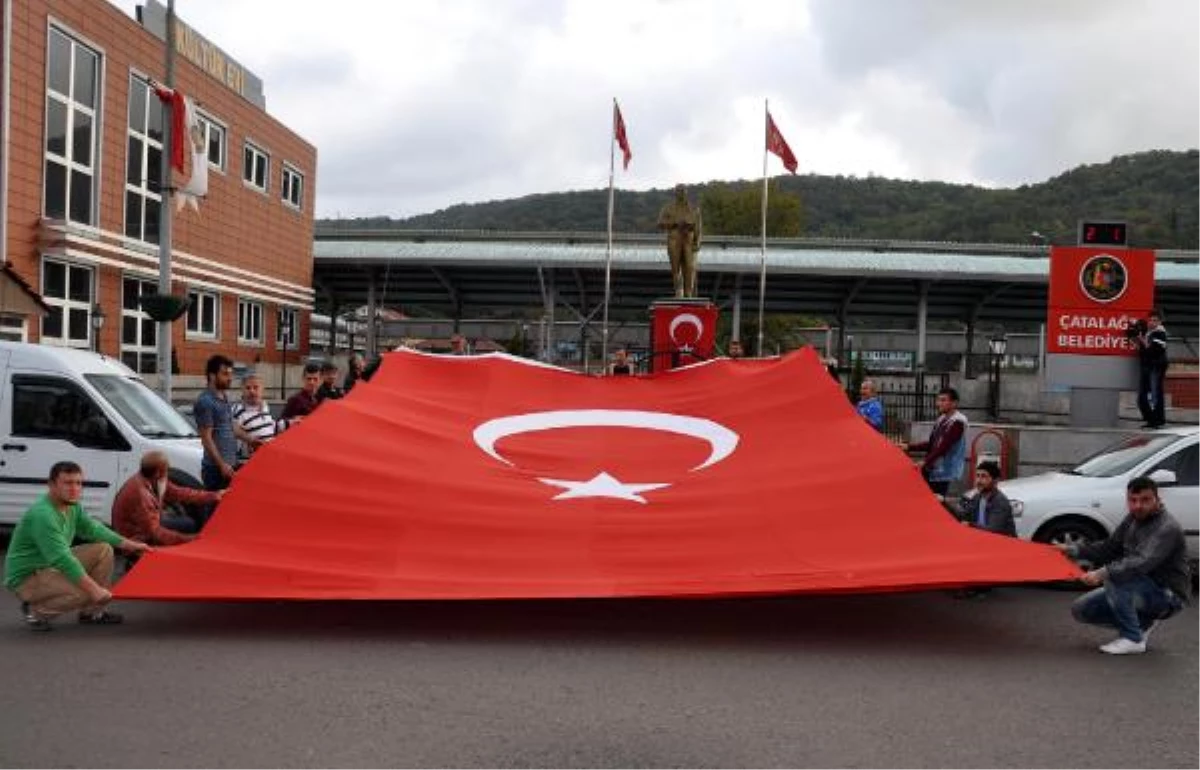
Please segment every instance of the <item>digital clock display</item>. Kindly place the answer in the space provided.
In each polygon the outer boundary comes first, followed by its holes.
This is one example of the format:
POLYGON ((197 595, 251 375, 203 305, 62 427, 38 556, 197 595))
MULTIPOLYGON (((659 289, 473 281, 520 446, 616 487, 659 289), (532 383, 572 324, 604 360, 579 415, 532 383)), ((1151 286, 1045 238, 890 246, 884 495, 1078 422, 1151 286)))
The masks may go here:
POLYGON ((1085 220, 1080 222, 1078 241, 1079 245, 1092 245, 1123 246, 1127 245, 1127 226, 1125 222, 1102 221, 1091 221, 1085 220))

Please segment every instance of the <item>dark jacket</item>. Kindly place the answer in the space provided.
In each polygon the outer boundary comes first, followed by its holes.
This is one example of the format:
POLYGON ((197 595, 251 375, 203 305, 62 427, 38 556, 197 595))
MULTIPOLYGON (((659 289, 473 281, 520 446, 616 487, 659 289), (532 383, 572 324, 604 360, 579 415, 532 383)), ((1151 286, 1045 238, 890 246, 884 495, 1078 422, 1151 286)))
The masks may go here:
POLYGON ((1186 541, 1182 528, 1163 506, 1157 513, 1141 521, 1128 514, 1107 540, 1073 547, 1068 553, 1075 558, 1082 558, 1104 567, 1106 578, 1118 581, 1138 575, 1145 575, 1161 586, 1168 588, 1181 600, 1186 602, 1190 594, 1190 572, 1187 564, 1186 541))
POLYGON ((335 400, 343 398, 345 393, 342 389, 336 386, 330 386, 323 382, 317 391, 316 398, 318 402, 329 400, 335 400))
POLYGON ((1142 367, 1151 370, 1166 370, 1168 366, 1168 336, 1164 327, 1159 326, 1147 333, 1144 346, 1139 343, 1139 357, 1142 367))
POLYGON ((1010 500, 997 488, 987 497, 984 508, 984 522, 982 527, 978 522, 979 495, 963 495, 959 500, 956 513, 958 519, 980 529, 1016 538, 1016 529, 1010 500))
POLYGON ((290 398, 287 402, 281 415, 281 419, 289 421, 297 417, 306 417, 312 413, 320 403, 317 399, 315 395, 310 395, 307 391, 301 390, 290 398))

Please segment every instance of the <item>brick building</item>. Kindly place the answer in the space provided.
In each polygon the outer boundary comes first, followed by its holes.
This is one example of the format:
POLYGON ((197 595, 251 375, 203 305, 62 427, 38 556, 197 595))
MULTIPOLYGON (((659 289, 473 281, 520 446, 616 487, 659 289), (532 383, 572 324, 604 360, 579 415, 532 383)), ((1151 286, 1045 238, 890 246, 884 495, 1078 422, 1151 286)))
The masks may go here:
MULTIPOLYGON (((31 288, 49 310, 28 301, 0 307, 0 337, 84 348, 94 347, 147 374, 157 371, 156 326, 140 308, 139 296, 157 291, 160 207, 171 202, 160 193, 160 167, 169 157, 163 150, 163 122, 170 118, 147 81, 165 79, 166 11, 156 0, 149 0, 132 19, 105 0, 11 0, 11 21, 2 31, 10 69, 9 82, 0 82, 8 106, 6 159, 7 193, 4 253, 9 269, 0 278, 31 288)), ((180 373, 201 374, 207 357, 220 352, 240 362, 297 363, 307 354, 312 292, 313 195, 316 165, 316 149, 266 112, 261 81, 182 20, 176 24, 175 88, 195 100, 208 156, 209 191, 196 212, 188 207, 173 216, 172 293, 192 299, 186 316, 173 324, 173 342, 180 373)))

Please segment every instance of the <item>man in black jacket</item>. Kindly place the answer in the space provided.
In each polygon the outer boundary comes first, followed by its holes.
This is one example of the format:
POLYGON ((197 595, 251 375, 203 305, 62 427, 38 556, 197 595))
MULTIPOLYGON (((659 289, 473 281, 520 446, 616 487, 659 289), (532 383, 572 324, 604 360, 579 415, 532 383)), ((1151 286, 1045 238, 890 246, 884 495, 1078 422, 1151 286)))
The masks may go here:
POLYGON ((1186 541, 1180 525, 1165 509, 1159 499, 1157 484, 1149 477, 1138 477, 1127 484, 1127 516, 1107 540, 1085 545, 1056 545, 1072 558, 1085 559, 1099 566, 1081 577, 1084 583, 1097 588, 1077 600, 1072 607, 1072 615, 1080 622, 1118 628, 1119 638, 1100 647, 1101 652, 1120 655, 1145 653, 1147 636, 1157 623, 1181 609, 1190 589, 1190 577, 1186 559, 1186 541))
POLYGON ((1165 424, 1165 405, 1164 392, 1165 376, 1168 366, 1167 346, 1168 337, 1159 312, 1153 310, 1148 317, 1145 330, 1135 337, 1139 356, 1139 387, 1137 403, 1145 423, 1144 427, 1159 428, 1165 424))
POLYGON ((336 364, 332 362, 326 362, 320 367, 321 384, 318 389, 316 396, 318 402, 322 402, 326 400, 335 400, 343 398, 345 394, 343 390, 337 386, 336 381, 339 370, 336 364))

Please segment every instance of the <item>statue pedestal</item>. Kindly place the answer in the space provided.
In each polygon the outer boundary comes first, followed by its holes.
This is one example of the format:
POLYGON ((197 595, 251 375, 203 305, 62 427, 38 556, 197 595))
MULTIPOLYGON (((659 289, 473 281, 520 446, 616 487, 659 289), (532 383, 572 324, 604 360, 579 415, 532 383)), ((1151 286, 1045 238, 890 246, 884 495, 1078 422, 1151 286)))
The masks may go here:
POLYGON ((659 372, 709 359, 714 355, 717 322, 719 313, 717 306, 705 298, 668 298, 654 301, 650 306, 651 326, 650 344, 651 348, 650 372, 659 372))

